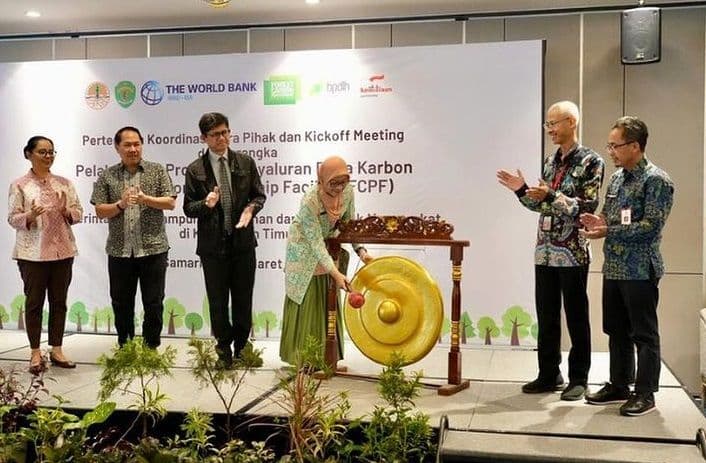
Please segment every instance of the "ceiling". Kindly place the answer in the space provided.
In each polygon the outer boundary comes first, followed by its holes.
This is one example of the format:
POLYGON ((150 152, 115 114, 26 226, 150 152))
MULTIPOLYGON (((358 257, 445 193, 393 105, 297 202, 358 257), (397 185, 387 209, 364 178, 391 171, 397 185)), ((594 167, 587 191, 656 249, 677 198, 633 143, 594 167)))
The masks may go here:
MULTIPOLYGON (((606 0, 344 0, 323 0, 317 5, 308 5, 302 0, 232 0, 227 7, 215 8, 201 0, 0 0, 0 36, 65 35, 73 33, 107 33, 184 28, 202 28, 210 26, 246 26, 319 23, 423 17, 449 15, 487 15, 518 12, 573 11, 584 8, 593 9, 597 8, 616 9, 636 7, 638 1, 606 0), (32 19, 24 16, 28 9, 39 11, 42 17, 32 19)), ((647 1, 646 6, 686 6, 704 2, 688 2, 677 0, 662 0, 658 3, 647 1)))

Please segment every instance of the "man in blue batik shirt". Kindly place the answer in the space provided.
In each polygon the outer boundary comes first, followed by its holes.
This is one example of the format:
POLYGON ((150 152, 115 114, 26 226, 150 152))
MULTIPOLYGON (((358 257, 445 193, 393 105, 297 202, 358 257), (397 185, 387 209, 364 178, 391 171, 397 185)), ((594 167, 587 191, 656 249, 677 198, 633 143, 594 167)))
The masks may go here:
POLYGON ((597 392, 586 396, 587 402, 598 405, 623 402, 619 412, 625 416, 640 416, 655 410, 654 392, 658 390, 660 367, 660 343, 657 314, 659 280, 665 271, 659 248, 663 228, 672 206, 674 187, 668 175, 645 157, 645 148, 648 136, 648 129, 644 122, 635 117, 627 116, 617 120, 610 133, 606 147, 618 170, 611 177, 606 194, 605 203, 601 215, 581 214, 581 221, 586 227, 585 236, 592 239, 604 237, 603 296, 603 330, 609 337, 610 365, 610 382, 597 392), (635 368, 634 351, 637 347, 637 372, 635 368), (634 392, 630 393, 629 385, 635 383, 634 392))

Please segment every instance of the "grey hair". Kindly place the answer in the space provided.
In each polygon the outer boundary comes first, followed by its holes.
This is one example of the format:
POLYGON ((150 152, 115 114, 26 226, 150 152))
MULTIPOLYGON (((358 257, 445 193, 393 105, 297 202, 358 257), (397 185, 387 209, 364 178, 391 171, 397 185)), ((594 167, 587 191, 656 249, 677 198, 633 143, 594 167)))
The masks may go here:
POLYGON ((560 101, 555 103, 550 106, 549 111, 555 109, 564 114, 573 118, 578 126, 580 119, 580 112, 578 107, 575 103, 571 101, 566 100, 564 101, 560 101))

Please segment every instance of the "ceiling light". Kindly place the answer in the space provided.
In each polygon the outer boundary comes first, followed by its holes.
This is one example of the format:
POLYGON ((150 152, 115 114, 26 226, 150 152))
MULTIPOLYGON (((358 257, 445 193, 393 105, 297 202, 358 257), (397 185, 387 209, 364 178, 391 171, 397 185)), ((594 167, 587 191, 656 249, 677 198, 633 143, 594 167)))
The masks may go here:
POLYGON ((318 4, 319 2, 319 0, 305 0, 305 3, 310 4, 318 4))
POLYGON ((217 8, 225 7, 225 6, 229 5, 230 1, 231 0, 202 0, 210 6, 217 8))
POLYGON ((41 13, 37 11, 33 10, 30 10, 25 12, 25 16, 29 17, 30 18, 39 18, 41 15, 41 13))

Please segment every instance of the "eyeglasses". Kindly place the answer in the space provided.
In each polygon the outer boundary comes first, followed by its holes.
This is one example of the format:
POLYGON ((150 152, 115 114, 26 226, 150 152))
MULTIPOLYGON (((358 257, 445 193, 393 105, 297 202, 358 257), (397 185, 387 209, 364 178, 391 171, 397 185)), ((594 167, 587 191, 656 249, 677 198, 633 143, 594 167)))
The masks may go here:
POLYGON ((226 129, 221 131, 208 133, 207 136, 212 138, 217 139, 221 137, 227 137, 230 133, 230 129, 226 129))
POLYGON ((339 180, 335 179, 330 180, 327 184, 329 188, 334 189, 344 187, 351 181, 348 177, 343 177, 345 178, 337 179, 339 180))
POLYGON ((635 141, 628 141, 620 144, 610 143, 609 143, 605 145, 605 149, 609 151, 615 151, 615 149, 632 143, 635 141))
POLYGON ((57 153, 57 151, 53 150, 49 150, 41 149, 34 152, 41 157, 55 157, 57 153))
POLYGON ((542 126, 546 129, 551 129, 561 122, 562 122, 571 118, 570 117, 566 117, 555 121, 545 121, 542 126))

